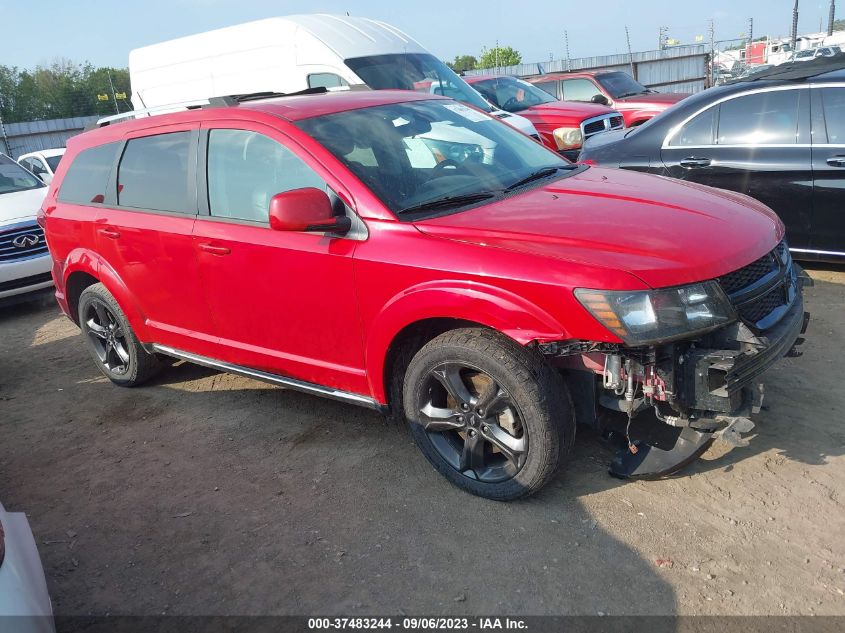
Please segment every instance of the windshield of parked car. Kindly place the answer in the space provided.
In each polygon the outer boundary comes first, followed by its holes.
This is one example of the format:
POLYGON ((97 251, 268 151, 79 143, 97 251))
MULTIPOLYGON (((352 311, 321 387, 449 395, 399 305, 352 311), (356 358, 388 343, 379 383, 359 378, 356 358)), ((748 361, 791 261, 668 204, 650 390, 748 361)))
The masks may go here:
POLYGON ((52 156, 46 157, 46 160, 52 172, 56 173, 55 172, 61 160, 63 155, 52 156))
POLYGON ((518 112, 536 105, 557 101, 557 99, 545 91, 524 81, 511 77, 497 77, 476 82, 472 84, 485 98, 500 108, 509 112, 518 112))
POLYGON ((28 171, 10 159, 0 154, 0 194, 17 192, 30 189, 34 189, 45 186, 43 182, 28 171))
POLYGON ((448 97, 471 105, 487 112, 492 111, 492 107, 481 95, 437 58, 429 54, 387 54, 345 59, 345 64, 355 72, 369 87, 377 90, 388 89, 414 90, 448 97))
POLYGON ((388 208, 404 220, 414 220, 450 212, 502 196, 526 186, 571 173, 576 167, 513 128, 462 104, 449 100, 426 100, 364 108, 311 118, 297 122, 297 126, 324 146, 353 172, 388 208))
POLYGON ((635 80, 629 75, 623 72, 600 73, 594 77, 610 95, 613 99, 618 99, 653 92, 635 80))

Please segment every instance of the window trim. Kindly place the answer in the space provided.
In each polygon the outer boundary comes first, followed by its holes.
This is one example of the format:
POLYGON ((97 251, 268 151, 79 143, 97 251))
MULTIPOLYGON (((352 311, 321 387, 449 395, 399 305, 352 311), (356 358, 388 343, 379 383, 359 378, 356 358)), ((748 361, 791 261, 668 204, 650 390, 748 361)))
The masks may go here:
MULTIPOLYGON (((770 144, 764 143, 724 144, 694 145, 669 145, 671 141, 689 121, 713 107, 721 106, 722 103, 750 95, 787 90, 802 90, 807 88, 806 83, 786 86, 771 86, 728 95, 699 109, 671 128, 664 138, 660 150, 673 149, 683 149, 728 148, 746 148, 755 147, 778 148, 789 148, 812 147, 812 143, 791 143, 787 144, 781 143, 770 144)), ((801 126, 801 111, 798 115, 798 127, 799 133, 801 126)))
POLYGON ((118 148, 115 161, 109 176, 108 187, 103 204, 97 206, 105 206, 111 209, 178 217, 196 218, 198 214, 196 182, 197 184, 197 151, 199 131, 196 123, 168 126, 136 130, 126 135, 122 141, 122 146, 118 148), (120 164, 130 141, 138 139, 147 138, 180 132, 189 134, 189 148, 187 168, 188 203, 190 210, 186 212, 169 210, 153 209, 118 204, 118 193, 117 189, 120 164))

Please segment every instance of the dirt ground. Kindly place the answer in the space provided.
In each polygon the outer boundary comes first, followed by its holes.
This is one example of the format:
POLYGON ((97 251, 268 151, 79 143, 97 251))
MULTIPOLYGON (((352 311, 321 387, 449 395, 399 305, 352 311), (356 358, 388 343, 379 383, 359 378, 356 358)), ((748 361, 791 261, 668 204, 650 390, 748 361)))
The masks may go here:
POLYGON ((0 498, 9 511, 25 511, 36 536, 56 614, 588 614, 845 614, 845 437, 841 353, 845 346, 845 270, 816 266, 806 302, 813 315, 802 357, 785 359, 766 376, 768 410, 762 412, 751 447, 725 452, 718 444, 679 477, 657 482, 621 482, 605 473, 613 451, 597 436, 580 433, 570 464, 551 485, 532 499, 506 504, 475 498, 451 486, 427 464, 404 429, 389 425, 376 413, 185 364, 175 364, 148 386, 130 391, 113 386, 95 370, 76 328, 50 303, 0 309, 0 498))

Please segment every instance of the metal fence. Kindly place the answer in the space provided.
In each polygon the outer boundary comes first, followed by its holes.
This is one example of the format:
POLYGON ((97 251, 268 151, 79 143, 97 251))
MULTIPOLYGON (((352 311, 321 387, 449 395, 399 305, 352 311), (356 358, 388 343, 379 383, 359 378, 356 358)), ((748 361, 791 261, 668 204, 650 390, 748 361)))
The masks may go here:
POLYGON ((94 116, 12 123, 0 123, 0 151, 16 160, 20 155, 39 150, 64 147, 68 139, 74 135, 82 132, 85 126, 98 120, 100 115, 94 116))
POLYGON ((464 75, 475 75, 494 74, 530 77, 555 72, 609 70, 619 70, 632 74, 634 78, 647 87, 669 92, 699 92, 707 86, 709 55, 708 47, 704 45, 684 45, 658 50, 633 53, 558 60, 521 64, 513 66, 466 71, 464 75))

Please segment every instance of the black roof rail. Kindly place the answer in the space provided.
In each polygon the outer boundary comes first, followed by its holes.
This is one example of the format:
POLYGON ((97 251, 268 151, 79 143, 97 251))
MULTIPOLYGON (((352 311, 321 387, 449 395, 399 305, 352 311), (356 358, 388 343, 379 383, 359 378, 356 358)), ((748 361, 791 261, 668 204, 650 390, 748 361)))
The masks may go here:
POLYGON ((845 53, 839 53, 829 57, 819 57, 809 61, 801 62, 785 62, 771 68, 754 73, 746 77, 725 82, 725 84, 732 85, 740 83, 767 80, 788 80, 797 81, 809 79, 834 71, 845 69, 845 53))
POLYGON ((328 92, 328 88, 320 86, 308 88, 298 91, 286 93, 268 91, 213 97, 208 100, 208 107, 220 107, 233 106, 244 102, 276 98, 313 94, 322 94, 328 92))

